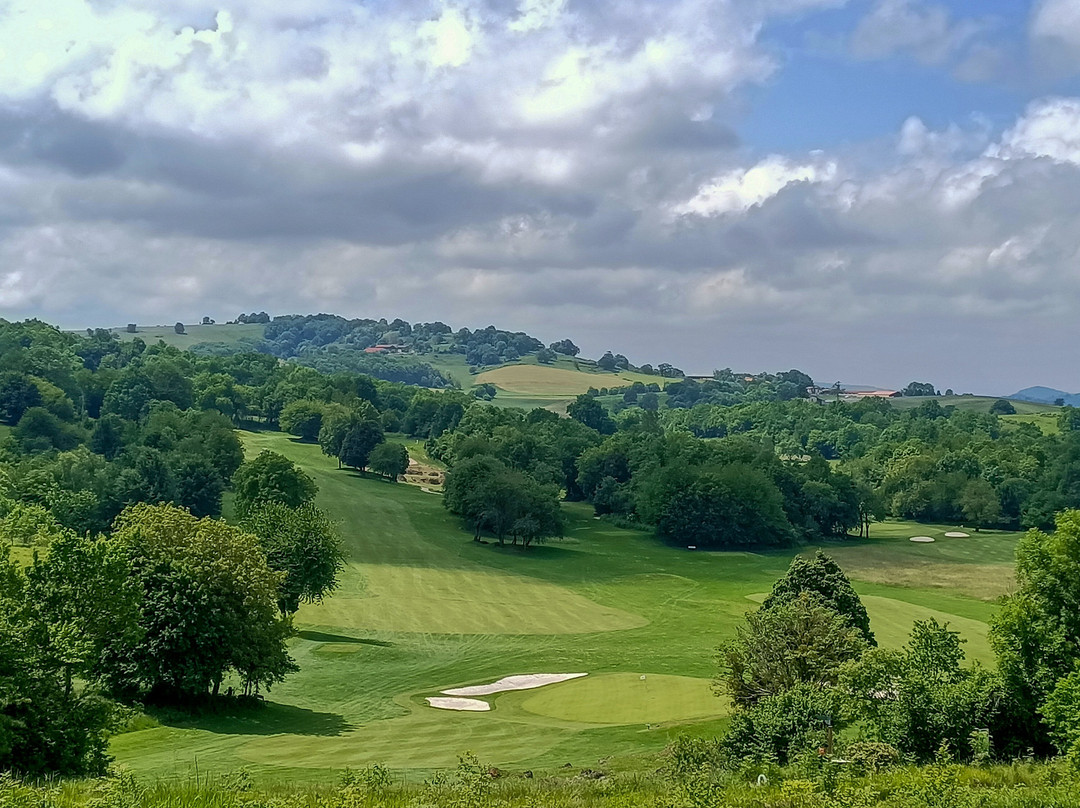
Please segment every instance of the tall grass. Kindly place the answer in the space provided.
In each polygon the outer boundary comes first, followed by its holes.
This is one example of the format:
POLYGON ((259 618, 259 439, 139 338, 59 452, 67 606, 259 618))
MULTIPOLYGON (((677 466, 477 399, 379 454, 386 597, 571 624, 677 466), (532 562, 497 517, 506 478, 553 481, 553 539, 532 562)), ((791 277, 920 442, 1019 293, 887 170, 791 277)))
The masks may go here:
POLYGON ((216 777, 142 783, 126 773, 99 780, 31 784, 0 776, 0 808, 305 808, 631 808, 642 805, 651 808, 1080 808, 1080 773, 1063 763, 1037 764, 1027 763, 990 767, 967 767, 941 762, 929 766, 900 768, 869 776, 857 776, 841 767, 825 763, 814 770, 803 769, 710 773, 611 775, 591 771, 559 772, 541 777, 505 776, 467 755, 455 772, 436 775, 423 784, 401 785, 377 767, 346 775, 338 786, 256 785, 246 771, 216 777))

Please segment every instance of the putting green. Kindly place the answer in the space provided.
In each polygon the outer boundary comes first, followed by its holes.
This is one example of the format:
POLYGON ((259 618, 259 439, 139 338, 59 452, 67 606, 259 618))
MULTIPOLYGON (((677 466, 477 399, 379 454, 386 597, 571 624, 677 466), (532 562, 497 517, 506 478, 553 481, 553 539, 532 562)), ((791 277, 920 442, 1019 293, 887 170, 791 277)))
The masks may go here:
POLYGON ((520 706, 525 711, 546 717, 578 722, 613 725, 632 724, 653 724, 719 717, 727 713, 726 702, 712 693, 710 680, 705 679, 666 675, 649 675, 643 680, 640 674, 618 673, 589 677, 546 687, 523 701, 520 706))
POLYGON ((641 627, 649 623, 645 618, 619 609, 603 606, 562 586, 495 570, 467 569, 444 570, 427 567, 411 567, 391 565, 364 565, 363 572, 366 585, 362 597, 335 596, 317 604, 303 606, 297 617, 297 623, 303 625, 343 627, 348 629, 437 634, 513 634, 526 635, 591 633, 641 627))

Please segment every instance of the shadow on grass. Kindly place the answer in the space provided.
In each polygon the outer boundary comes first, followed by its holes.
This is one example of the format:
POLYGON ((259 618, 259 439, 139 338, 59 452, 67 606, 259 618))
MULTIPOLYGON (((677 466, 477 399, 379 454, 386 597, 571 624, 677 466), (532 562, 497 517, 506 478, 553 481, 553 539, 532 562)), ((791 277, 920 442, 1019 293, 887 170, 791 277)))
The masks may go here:
POLYGON ((300 638, 315 642, 349 644, 359 644, 383 647, 392 647, 394 642, 365 638, 358 638, 349 636, 326 633, 317 631, 302 630, 296 633, 300 638))
POLYGON ((254 703, 223 699, 210 708, 205 708, 193 713, 167 708, 149 708, 145 711, 163 724, 177 727, 197 729, 219 734, 265 736, 263 735, 291 734, 313 736, 337 736, 352 730, 353 726, 342 716, 335 713, 319 712, 299 707, 272 702, 254 703))

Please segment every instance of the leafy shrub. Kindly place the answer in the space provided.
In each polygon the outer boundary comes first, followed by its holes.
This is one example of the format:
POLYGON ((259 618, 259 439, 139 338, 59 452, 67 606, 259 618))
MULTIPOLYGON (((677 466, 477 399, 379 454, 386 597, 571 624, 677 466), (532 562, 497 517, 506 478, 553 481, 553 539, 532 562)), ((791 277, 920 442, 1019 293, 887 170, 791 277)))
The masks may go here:
POLYGON ((896 766, 900 761, 900 752, 890 744, 878 742, 859 741, 848 745, 843 755, 850 763, 855 771, 866 774, 876 773, 896 766))
POLYGON ((729 730, 720 743, 724 755, 730 763, 746 760, 777 762, 785 765, 801 751, 822 748, 827 745, 829 723, 838 731, 845 723, 839 695, 832 690, 805 684, 799 684, 787 691, 761 699, 753 706, 736 712, 732 717, 729 730))

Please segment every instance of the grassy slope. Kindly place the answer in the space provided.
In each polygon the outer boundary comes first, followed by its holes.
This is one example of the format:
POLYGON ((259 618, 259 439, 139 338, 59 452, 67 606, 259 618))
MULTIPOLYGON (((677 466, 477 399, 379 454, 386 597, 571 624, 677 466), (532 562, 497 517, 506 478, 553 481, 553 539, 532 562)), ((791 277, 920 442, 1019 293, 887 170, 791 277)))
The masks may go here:
MULTIPOLYGON (((592 518, 587 506, 569 504, 567 538, 527 552, 473 543, 445 512, 438 495, 341 471, 317 449, 276 433, 244 434, 249 452, 269 448, 285 453, 310 470, 320 487, 319 503, 340 521, 351 561, 339 593, 324 606, 302 609, 292 651, 302 670, 273 691, 267 709, 241 715, 214 716, 116 737, 112 750, 121 764, 146 775, 187 774, 197 759, 200 770, 250 767, 263 778, 323 779, 330 769, 380 762, 401 770, 453 766, 459 753, 471 749, 491 764, 555 767, 567 761, 582 766, 613 755, 621 768, 638 766, 680 731, 714 732, 723 722, 724 704, 702 697, 713 671, 712 651, 785 569, 791 553, 696 553, 662 546, 648 535, 616 528, 592 518), (591 677, 538 691, 499 694, 490 713, 468 714, 431 710, 422 699, 448 687, 491 681, 512 673, 589 671, 591 677), (610 710, 599 708, 594 695, 609 692, 610 710), (639 687, 641 674, 648 674, 649 692, 639 687)), ((1010 579, 1009 550, 1016 536, 994 534, 918 547, 905 540, 925 527, 893 523, 876 529, 874 540, 836 549, 850 567, 868 572, 858 587, 866 597, 875 630, 884 646, 902 643, 913 619, 937 616, 964 631, 971 656, 989 661, 985 622, 994 608, 987 602, 926 583, 1010 579), (917 587, 889 586, 889 568, 901 576, 910 564, 924 565, 917 587)))
POLYGON ((159 339, 167 344, 182 349, 187 349, 197 344, 205 342, 235 344, 242 339, 251 340, 261 340, 265 331, 265 326, 261 324, 216 324, 214 325, 186 325, 184 335, 175 334, 174 326, 139 326, 136 334, 130 334, 123 328, 112 329, 122 340, 130 340, 137 337, 142 339, 148 344, 156 344, 159 339))

